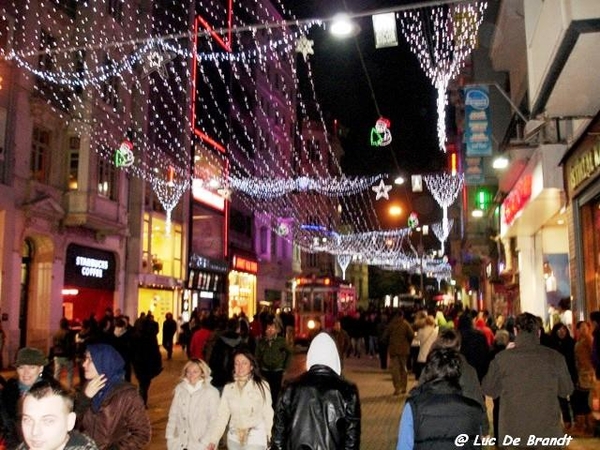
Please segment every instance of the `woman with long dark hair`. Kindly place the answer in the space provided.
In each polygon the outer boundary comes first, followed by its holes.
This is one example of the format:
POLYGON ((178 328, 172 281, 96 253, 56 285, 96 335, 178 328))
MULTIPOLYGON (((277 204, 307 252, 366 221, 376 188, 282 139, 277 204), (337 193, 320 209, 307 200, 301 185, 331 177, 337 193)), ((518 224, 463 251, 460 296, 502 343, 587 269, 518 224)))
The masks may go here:
POLYGON ((249 349, 244 347, 234 352, 234 381, 224 386, 219 406, 217 418, 213 424, 209 433, 210 444, 207 446, 207 450, 214 450, 229 423, 227 435, 227 449, 232 450, 264 450, 268 448, 268 443, 270 439, 274 413, 271 402, 271 395, 268 383, 262 378, 255 358, 249 349))

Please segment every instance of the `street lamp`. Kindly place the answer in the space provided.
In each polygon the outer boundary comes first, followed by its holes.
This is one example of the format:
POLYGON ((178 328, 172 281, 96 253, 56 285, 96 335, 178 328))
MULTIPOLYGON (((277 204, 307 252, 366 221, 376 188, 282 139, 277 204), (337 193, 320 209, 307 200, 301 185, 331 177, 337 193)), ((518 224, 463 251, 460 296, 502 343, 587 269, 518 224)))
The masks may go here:
POLYGON ((402 210, 401 206, 397 205, 391 205, 389 208, 389 212, 390 216, 394 217, 398 217, 402 214, 402 210))

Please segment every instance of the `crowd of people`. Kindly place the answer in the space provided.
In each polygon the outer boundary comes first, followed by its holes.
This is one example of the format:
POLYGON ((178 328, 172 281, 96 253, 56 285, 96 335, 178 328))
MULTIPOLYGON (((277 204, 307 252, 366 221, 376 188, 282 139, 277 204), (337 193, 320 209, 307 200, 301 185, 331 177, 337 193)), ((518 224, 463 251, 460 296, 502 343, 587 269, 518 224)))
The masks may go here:
MULTIPOLYGON (((249 319, 243 315, 231 317, 206 311, 194 311, 190 321, 182 327, 169 312, 162 322, 162 344, 168 360, 172 358, 174 342, 179 343, 188 357, 174 391, 167 419, 166 438, 168 450, 214 450, 221 445, 233 450, 298 449, 360 449, 361 426, 360 398, 357 386, 343 377, 345 358, 378 357, 380 368, 391 372, 394 397, 404 400, 396 449, 429 448, 454 448, 456 436, 466 435, 465 447, 471 448, 483 443, 520 447, 531 435, 546 439, 557 447, 569 445, 559 439, 569 436, 592 436, 598 427, 591 410, 591 394, 600 375, 600 312, 592 312, 590 320, 571 324, 558 322, 546 333, 541 318, 527 313, 507 318, 456 307, 448 309, 371 309, 335 319, 332 328, 313 335, 306 357, 306 371, 294 380, 283 381, 293 357, 287 318, 265 311, 249 319), (492 422, 488 420, 485 396, 493 398, 492 422), (416 386, 409 391, 409 373, 415 374, 416 386)), ((151 441, 151 426, 147 412, 149 383, 162 372, 162 357, 158 342, 159 326, 150 312, 141 314, 131 326, 126 316, 109 308, 98 322, 91 316, 78 331, 71 330, 66 319, 60 321, 49 356, 34 348, 20 348, 15 361, 16 376, 5 383, 0 395, 0 430, 4 449, 142 449, 151 441), (74 385, 76 368, 80 385, 74 385), (134 373, 137 387, 130 382, 134 373)))

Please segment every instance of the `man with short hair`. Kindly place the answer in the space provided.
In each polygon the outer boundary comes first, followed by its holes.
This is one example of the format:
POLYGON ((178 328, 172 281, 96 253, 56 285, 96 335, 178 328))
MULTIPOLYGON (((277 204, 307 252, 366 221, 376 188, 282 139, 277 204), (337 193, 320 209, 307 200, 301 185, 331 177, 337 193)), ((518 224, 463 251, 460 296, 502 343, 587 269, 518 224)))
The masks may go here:
POLYGON ((94 441, 86 435, 73 430, 77 418, 73 410, 73 400, 59 382, 51 379, 46 379, 37 382, 23 397, 21 427, 25 441, 18 446, 16 450, 97 450, 98 448, 94 441))
POLYGON ((558 398, 565 398, 573 392, 574 386, 564 358, 559 352, 540 344, 540 328, 538 318, 530 313, 523 313, 516 317, 516 333, 515 346, 497 354, 490 364, 487 375, 483 378, 482 387, 484 394, 494 398, 500 398, 498 446, 540 447, 541 443, 530 442, 531 436, 542 438, 560 438, 564 435, 561 424, 561 411, 558 398), (513 439, 521 439, 518 443, 513 439))

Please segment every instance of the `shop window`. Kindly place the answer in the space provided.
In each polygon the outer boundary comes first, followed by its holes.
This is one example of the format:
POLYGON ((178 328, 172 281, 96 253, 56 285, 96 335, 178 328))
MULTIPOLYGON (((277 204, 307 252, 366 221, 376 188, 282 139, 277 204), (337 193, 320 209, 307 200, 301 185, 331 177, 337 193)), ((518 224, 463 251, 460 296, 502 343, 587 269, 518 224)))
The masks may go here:
MULTIPOLYGON (((73 150, 73 149, 69 151, 69 161, 68 190, 74 190, 78 189, 78 181, 79 159, 79 150, 73 150)), ((79 141, 79 138, 71 138, 71 140, 75 140, 79 141)))
POLYGON ((49 53, 45 50, 52 50, 56 47, 57 43, 56 39, 50 34, 46 30, 41 30, 40 37, 40 47, 41 53, 38 58, 38 68, 43 71, 51 71, 55 69, 55 62, 54 57, 55 53, 49 53))
POLYGON ((104 62, 105 70, 109 75, 106 80, 102 83, 101 88, 101 97, 104 102, 116 110, 119 110, 120 101, 119 92, 119 78, 116 74, 111 74, 115 65, 115 63, 107 57, 105 57, 104 62))
POLYGON ((111 161, 108 161, 101 157, 99 157, 97 166, 98 188, 98 194, 111 200, 117 200, 117 174, 114 166, 111 161))
POLYGON ((169 232, 167 226, 166 221, 162 218, 146 213, 144 216, 144 224, 142 244, 142 269, 144 273, 150 273, 178 278, 182 277, 182 228, 180 223, 171 223, 169 232))
POLYGON ((261 226, 260 229, 259 236, 260 254, 264 255, 268 253, 269 243, 269 231, 268 227, 265 226, 261 226))
POLYGON ((32 178, 37 181, 43 183, 47 183, 49 178, 50 162, 50 150, 51 135, 50 131, 35 126, 33 130, 32 143, 31 163, 30 166, 32 178))

